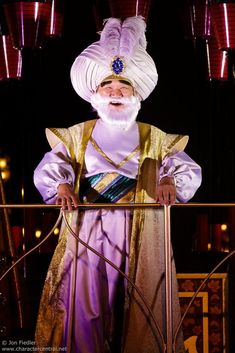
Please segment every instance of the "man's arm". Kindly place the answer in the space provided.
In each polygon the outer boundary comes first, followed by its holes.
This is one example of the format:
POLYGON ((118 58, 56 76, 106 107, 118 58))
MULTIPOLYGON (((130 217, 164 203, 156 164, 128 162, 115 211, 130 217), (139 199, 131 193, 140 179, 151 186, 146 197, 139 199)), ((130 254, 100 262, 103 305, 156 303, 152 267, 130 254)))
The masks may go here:
POLYGON ((178 201, 179 202, 186 202, 190 200, 194 195, 197 190, 201 184, 202 178, 201 167, 184 152, 179 152, 174 155, 168 156, 164 159, 160 168, 159 183, 156 192, 156 201, 162 204, 171 205, 178 201))

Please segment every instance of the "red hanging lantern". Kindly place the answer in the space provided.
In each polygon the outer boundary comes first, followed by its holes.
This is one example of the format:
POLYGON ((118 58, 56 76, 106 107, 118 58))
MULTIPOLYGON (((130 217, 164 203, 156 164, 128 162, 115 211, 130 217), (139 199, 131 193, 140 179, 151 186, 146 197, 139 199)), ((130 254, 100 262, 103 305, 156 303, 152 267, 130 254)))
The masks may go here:
POLYGON ((9 34, 8 29, 2 7, 1 5, 0 10, 0 81, 12 79, 20 79, 22 75, 22 57, 21 52, 13 47, 10 35, 9 34))
POLYGON ((210 11, 211 13, 212 23, 214 30, 218 43, 219 49, 223 50, 234 49, 235 47, 235 3, 218 3, 211 5, 210 11))
POLYGON ((190 6, 190 13, 192 32, 192 36, 195 38, 199 37, 208 38, 211 34, 211 18, 209 8, 209 0, 194 0, 190 6))
POLYGON ((12 39, 13 46, 18 49, 29 48, 41 48, 43 44, 43 40, 46 34, 47 26, 49 19, 49 13, 48 8, 50 8, 50 4, 46 3, 29 1, 30 2, 15 2, 5 3, 3 7, 10 35, 12 39))
POLYGON ((22 58, 20 50, 13 48, 11 39, 9 35, 0 35, 0 80, 16 79, 20 79, 22 75, 22 58))
POLYGON ((146 21, 147 21, 149 10, 151 4, 151 0, 118 0, 120 1, 114 0, 109 0, 110 9, 112 17, 123 18, 141 15, 144 17, 146 21))
POLYGON ((210 81, 215 80, 219 80, 224 81, 228 80, 228 53, 225 51, 219 49, 217 41, 215 37, 211 37, 206 41, 207 53, 208 74, 208 78, 210 81))
POLYGON ((48 21, 47 22, 47 26, 45 35, 49 37, 60 37, 62 34, 63 21, 64 17, 64 12, 65 0, 48 0, 47 3, 46 9, 48 21))

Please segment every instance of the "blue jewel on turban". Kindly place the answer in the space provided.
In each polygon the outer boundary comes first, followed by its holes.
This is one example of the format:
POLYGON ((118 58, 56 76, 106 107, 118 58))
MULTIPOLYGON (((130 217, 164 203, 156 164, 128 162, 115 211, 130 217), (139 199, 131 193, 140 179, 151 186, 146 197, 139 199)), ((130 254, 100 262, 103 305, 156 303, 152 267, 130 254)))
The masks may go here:
POLYGON ((119 57, 117 57, 113 59, 112 64, 112 71, 117 75, 119 75, 124 69, 124 61, 119 57))

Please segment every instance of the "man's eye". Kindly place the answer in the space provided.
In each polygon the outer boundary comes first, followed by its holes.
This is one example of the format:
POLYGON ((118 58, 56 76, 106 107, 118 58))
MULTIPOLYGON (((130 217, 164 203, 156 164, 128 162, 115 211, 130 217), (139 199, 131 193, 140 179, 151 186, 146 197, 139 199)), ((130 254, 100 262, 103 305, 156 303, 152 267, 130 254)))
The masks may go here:
POLYGON ((121 89, 121 90, 126 92, 130 92, 133 90, 128 87, 124 87, 122 88, 121 89))

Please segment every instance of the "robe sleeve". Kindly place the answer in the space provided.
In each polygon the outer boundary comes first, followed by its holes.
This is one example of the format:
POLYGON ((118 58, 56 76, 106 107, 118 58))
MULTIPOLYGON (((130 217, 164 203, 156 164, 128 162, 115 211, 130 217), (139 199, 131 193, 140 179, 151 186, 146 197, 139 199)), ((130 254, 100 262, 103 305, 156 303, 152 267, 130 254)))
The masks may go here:
POLYGON ((166 156, 163 160, 160 168, 159 179, 160 181, 164 177, 169 176, 174 178, 176 186, 177 196, 177 202, 186 202, 190 200, 194 195, 197 190, 201 184, 202 179, 201 168, 198 164, 187 155, 183 150, 172 155, 166 156))
POLYGON ((52 204, 56 202, 57 190, 58 185, 67 183, 72 186, 74 185, 75 175, 72 164, 71 159, 67 150, 63 143, 58 143, 52 150, 46 153, 40 162, 35 169, 33 177, 34 183, 36 187, 40 193, 44 201, 49 204, 52 204))

